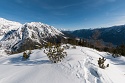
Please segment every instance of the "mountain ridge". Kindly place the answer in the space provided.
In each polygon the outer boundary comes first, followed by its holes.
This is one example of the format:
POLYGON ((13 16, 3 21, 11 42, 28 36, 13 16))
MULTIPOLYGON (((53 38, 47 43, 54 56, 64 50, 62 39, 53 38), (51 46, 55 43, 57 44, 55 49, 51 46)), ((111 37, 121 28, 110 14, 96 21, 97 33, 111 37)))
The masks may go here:
POLYGON ((3 18, 0 18, 0 35, 2 36, 9 31, 18 29, 21 25, 22 27, 22 24, 18 22, 12 21, 7 20, 3 18))
POLYGON ((125 25, 121 25, 119 26, 115 26, 104 28, 89 29, 83 29, 71 31, 64 31, 62 32, 70 35, 71 35, 75 37, 87 39, 91 39, 93 34, 96 30, 100 32, 100 35, 98 39, 101 39, 105 42, 113 43, 115 45, 119 45, 124 43, 125 41, 125 25))
POLYGON ((52 26, 45 24, 44 24, 40 22, 29 22, 31 23, 26 23, 21 26, 17 29, 13 30, 7 32, 1 40, 0 43, 1 47, 2 47, 13 52, 21 52, 29 49, 33 49, 38 48, 44 44, 48 42, 52 42, 57 43, 55 42, 60 42, 61 40, 64 36, 64 34, 52 26))

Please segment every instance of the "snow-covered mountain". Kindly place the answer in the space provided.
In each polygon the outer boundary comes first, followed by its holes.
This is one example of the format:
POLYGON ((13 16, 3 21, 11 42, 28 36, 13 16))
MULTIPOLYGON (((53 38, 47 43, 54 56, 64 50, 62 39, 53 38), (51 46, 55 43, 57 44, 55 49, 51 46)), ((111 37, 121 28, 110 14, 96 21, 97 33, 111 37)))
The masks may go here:
POLYGON ((17 22, 7 20, 3 18, 0 18, 0 40, 3 36, 3 35, 9 31, 18 29, 21 25, 22 27, 22 24, 17 22))
POLYGON ((49 41, 50 42, 57 42, 63 37, 63 33, 62 33, 55 28, 46 24, 45 24, 38 22, 30 22, 32 23, 27 23, 23 25, 19 28, 16 30, 12 30, 10 31, 6 34, 5 35, 1 41, 1 46, 7 49, 11 49, 11 51, 18 52, 19 52, 23 51, 27 49, 31 49, 38 48, 38 46, 42 46, 45 43, 49 41))

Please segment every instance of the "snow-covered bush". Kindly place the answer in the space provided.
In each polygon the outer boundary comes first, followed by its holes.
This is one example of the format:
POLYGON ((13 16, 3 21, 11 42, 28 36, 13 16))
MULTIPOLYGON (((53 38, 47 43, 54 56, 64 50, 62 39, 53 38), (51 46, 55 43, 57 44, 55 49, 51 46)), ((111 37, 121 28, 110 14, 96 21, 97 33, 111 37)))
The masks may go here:
POLYGON ((28 59, 29 57, 27 53, 25 51, 23 54, 23 59, 28 59))
POLYGON ((23 60, 25 60, 29 58, 31 53, 32 53, 30 49, 28 53, 24 52, 23 55, 23 60))
POLYGON ((71 47, 68 45, 63 46, 64 49, 69 49, 71 47))
POLYGON ((76 46, 74 45, 73 44, 72 49, 76 49, 76 46))
POLYGON ((109 67, 109 65, 108 63, 105 67, 104 63, 106 60, 103 56, 101 60, 101 58, 99 58, 98 63, 99 67, 103 69, 106 69, 104 68, 109 67))
POLYGON ((32 52, 33 51, 29 50, 28 55, 32 54, 32 52))
POLYGON ((62 48, 58 45, 53 45, 50 43, 49 43, 47 48, 45 48, 44 53, 48 55, 47 56, 51 62, 55 63, 60 62, 61 62, 61 60, 65 58, 66 55, 67 57, 67 53, 65 51, 64 53, 64 48, 62 48))
POLYGON ((12 54, 11 51, 7 50, 3 51, 8 54, 12 54))

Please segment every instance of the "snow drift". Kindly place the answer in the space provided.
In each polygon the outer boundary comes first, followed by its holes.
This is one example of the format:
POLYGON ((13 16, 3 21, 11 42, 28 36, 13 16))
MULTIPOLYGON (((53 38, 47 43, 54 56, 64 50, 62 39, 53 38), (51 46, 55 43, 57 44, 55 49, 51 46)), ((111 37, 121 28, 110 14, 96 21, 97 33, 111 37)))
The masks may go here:
POLYGON ((68 55, 62 62, 55 64, 50 62, 46 55, 43 52, 44 49, 40 50, 33 50, 31 54, 29 59, 25 61, 22 61, 22 57, 23 53, 15 54, 13 55, 0 58, 0 83, 123 83, 125 82, 125 78, 124 74, 125 70, 124 71, 125 65, 124 67, 125 61, 125 57, 114 58, 109 54, 108 54, 105 52, 99 52, 95 50, 89 48, 83 47, 76 47, 76 49, 68 49, 64 51, 66 51, 68 55), (106 62, 110 64, 110 67, 103 69, 99 68, 97 62, 98 58, 103 56, 107 59, 106 62))

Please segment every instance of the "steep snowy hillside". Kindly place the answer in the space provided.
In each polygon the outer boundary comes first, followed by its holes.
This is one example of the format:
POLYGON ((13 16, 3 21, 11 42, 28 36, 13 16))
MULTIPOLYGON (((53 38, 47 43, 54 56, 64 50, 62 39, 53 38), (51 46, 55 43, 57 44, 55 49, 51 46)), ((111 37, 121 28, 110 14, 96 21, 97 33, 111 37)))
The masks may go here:
POLYGON ((31 54, 29 59, 25 61, 22 61, 22 53, 4 57, 0 58, 0 83, 124 83, 125 81, 125 61, 125 57, 113 58, 111 55, 104 52, 99 52, 95 50, 89 48, 83 47, 76 47, 76 49, 68 49, 64 51, 66 51, 68 55, 62 62, 55 64, 50 62, 47 57, 43 52, 44 49, 40 50, 35 50, 31 51, 34 52, 31 54), (102 56, 106 58, 106 64, 109 63, 109 67, 105 69, 102 69, 98 67, 97 61, 99 57, 103 57, 102 56))
POLYGON ((61 37, 62 39, 64 35, 59 31, 53 27, 39 22, 30 22, 32 23, 27 23, 23 25, 23 26, 16 30, 12 30, 7 33, 3 38, 0 43, 3 49, 4 48, 9 49, 13 52, 19 52, 23 51, 27 49, 31 49, 38 48, 38 46, 42 46, 45 43, 49 41, 50 42, 57 42, 61 40, 61 37))
POLYGON ((7 20, 3 18, 0 18, 0 41, 2 39, 3 35, 9 31, 18 29, 21 25, 22 26, 23 25, 17 22, 7 20))

